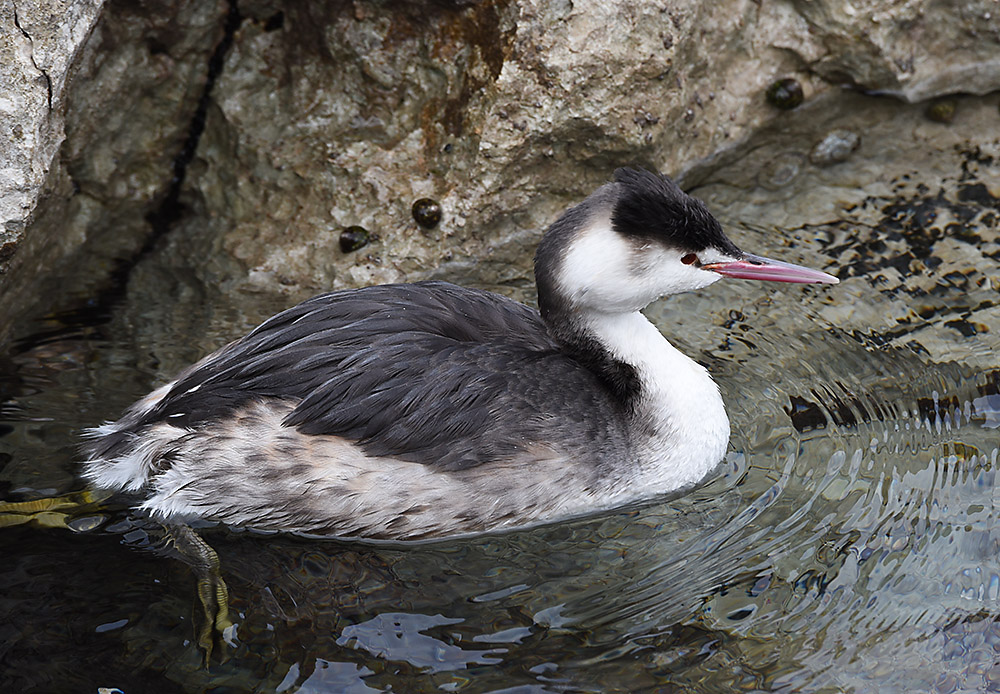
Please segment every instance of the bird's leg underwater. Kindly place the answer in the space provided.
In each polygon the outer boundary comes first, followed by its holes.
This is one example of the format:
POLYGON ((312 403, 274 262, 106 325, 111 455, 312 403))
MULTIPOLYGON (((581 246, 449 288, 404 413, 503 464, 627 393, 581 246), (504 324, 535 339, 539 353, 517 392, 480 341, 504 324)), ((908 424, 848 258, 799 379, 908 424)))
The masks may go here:
POLYGON ((0 502, 0 528, 34 523, 43 527, 67 527, 68 521, 84 512, 91 512, 102 509, 101 504, 113 495, 111 491, 89 489, 52 497, 43 498, 21 502, 0 502))
POLYGON ((221 575, 221 565, 217 552, 186 524, 164 524, 167 545, 174 551, 179 559, 190 566, 197 576, 197 591, 202 611, 200 623, 197 628, 197 641, 204 654, 204 662, 206 666, 210 663, 212 654, 218 644, 221 659, 225 660, 224 645, 235 646, 234 635, 235 628, 229 617, 229 598, 228 589, 221 575))
MULTIPOLYGON (((229 602, 228 589, 221 575, 219 555, 193 529, 183 524, 160 524, 165 534, 157 551, 168 553, 191 567, 197 578, 197 591, 202 613, 198 627, 197 641, 204 653, 204 660, 207 665, 219 641, 234 647, 234 626, 229 617, 229 602)), ((67 528, 72 520, 85 514, 109 509, 104 503, 116 495, 111 491, 86 489, 61 495, 20 502, 0 502, 0 528, 31 524, 49 528, 67 528)))

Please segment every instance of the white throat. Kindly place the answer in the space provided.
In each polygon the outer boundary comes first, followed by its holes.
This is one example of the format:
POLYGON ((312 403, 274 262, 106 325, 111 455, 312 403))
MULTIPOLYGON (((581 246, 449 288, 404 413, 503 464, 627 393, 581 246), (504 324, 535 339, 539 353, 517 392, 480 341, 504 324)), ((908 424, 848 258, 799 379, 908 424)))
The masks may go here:
POLYGON ((640 313, 605 313, 591 312, 583 317, 583 323, 616 360, 629 364, 636 370, 641 384, 641 393, 636 407, 635 438, 633 442, 640 472, 637 479, 632 480, 635 496, 646 496, 651 492, 662 493, 694 485, 714 469, 724 456, 729 441, 730 427, 719 390, 707 370, 671 345, 648 319, 640 313))

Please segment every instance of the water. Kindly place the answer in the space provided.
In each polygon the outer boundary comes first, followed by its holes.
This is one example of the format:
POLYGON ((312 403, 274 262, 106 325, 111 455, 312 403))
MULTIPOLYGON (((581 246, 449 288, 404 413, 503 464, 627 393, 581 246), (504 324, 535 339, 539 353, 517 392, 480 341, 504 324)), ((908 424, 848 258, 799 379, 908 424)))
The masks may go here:
MULTIPOLYGON (((728 190, 724 170, 703 183, 698 193, 745 224, 734 237, 749 250, 795 261, 830 264, 846 281, 836 287, 795 287, 732 282, 653 306, 648 313, 676 344, 711 369, 722 387, 734 428, 729 457, 713 480, 688 495, 529 531, 408 547, 380 546, 211 529, 203 532, 221 558, 239 644, 206 669, 194 640, 198 608, 194 577, 188 567, 158 551, 158 528, 119 510, 45 518, 52 527, 22 526, 0 529, 0 678, 6 691, 73 692, 116 688, 124 692, 196 691, 363 692, 980 691, 1000 688, 1000 537, 994 523, 1000 416, 997 232, 987 216, 999 205, 989 194, 971 199, 966 186, 995 177, 995 166, 982 163, 972 177, 945 179, 940 200, 911 181, 836 222, 794 226, 770 218, 808 192, 749 187, 728 190), (930 211, 965 225, 947 233, 890 237, 890 219, 904 223, 930 211), (922 256, 913 238, 929 244, 922 256)), ((24 499, 76 490, 75 432, 108 418, 208 349, 220 345, 278 307, 246 297, 233 304, 159 268, 154 256, 139 268, 126 296, 100 310, 51 317, 32 326, 0 366, 0 497, 24 499)))
MULTIPOLYGON (((194 578, 182 563, 146 550, 156 530, 123 513, 110 513, 99 528, 83 532, 22 526, 2 531, 3 676, 21 691, 92 691, 99 685, 129 691, 635 691, 818 690, 824 687, 860 691, 886 686, 931 691, 939 682, 975 692, 995 677, 1000 567, 992 519, 1000 408, 996 374, 948 363, 934 366, 900 350, 876 351, 852 337, 814 325, 798 335, 791 324, 744 331, 758 317, 745 312, 715 332, 723 348, 705 357, 720 376, 734 424, 732 452, 717 478, 690 495, 570 523, 506 535, 400 549, 211 530, 205 535, 221 556, 241 642, 227 661, 203 670, 194 640, 194 578), (811 403, 791 410, 792 397, 811 403)), ((73 475, 73 430, 109 415, 153 384, 136 357, 98 327, 36 346, 16 359, 22 394, 6 412, 3 446, 8 495, 62 492, 79 487, 73 475)), ((777 288, 765 304, 789 299, 777 288)))

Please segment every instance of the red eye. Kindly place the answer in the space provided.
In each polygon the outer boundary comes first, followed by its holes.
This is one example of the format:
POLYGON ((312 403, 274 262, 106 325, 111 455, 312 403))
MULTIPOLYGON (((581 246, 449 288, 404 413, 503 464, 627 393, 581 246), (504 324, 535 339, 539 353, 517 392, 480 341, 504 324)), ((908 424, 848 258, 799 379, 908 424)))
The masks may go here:
POLYGON ((697 255, 693 253, 690 253, 685 255, 681 258, 681 262, 686 265, 691 265, 697 263, 698 259, 697 255))

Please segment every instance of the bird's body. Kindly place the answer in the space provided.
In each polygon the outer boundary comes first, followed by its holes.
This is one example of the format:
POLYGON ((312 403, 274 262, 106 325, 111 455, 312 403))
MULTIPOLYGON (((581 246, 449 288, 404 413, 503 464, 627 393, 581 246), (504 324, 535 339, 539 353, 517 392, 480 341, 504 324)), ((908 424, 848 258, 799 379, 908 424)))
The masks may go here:
MULTIPOLYGON (((697 484, 722 460, 730 429, 718 390, 705 369, 675 349, 639 311, 657 297, 704 286, 723 274, 760 273, 763 265, 731 244, 703 206, 660 175, 624 170, 615 179, 561 217, 546 233, 535 260, 541 313, 496 294, 438 282, 379 286, 320 295, 273 317, 250 334, 202 360, 131 407, 121 419, 91 431, 85 474, 94 486, 142 495, 141 508, 169 522, 202 518, 253 528, 375 539, 417 539, 475 533, 565 518, 697 484)), ((835 281, 824 274, 774 262, 766 267, 790 273, 783 281, 835 281)))

